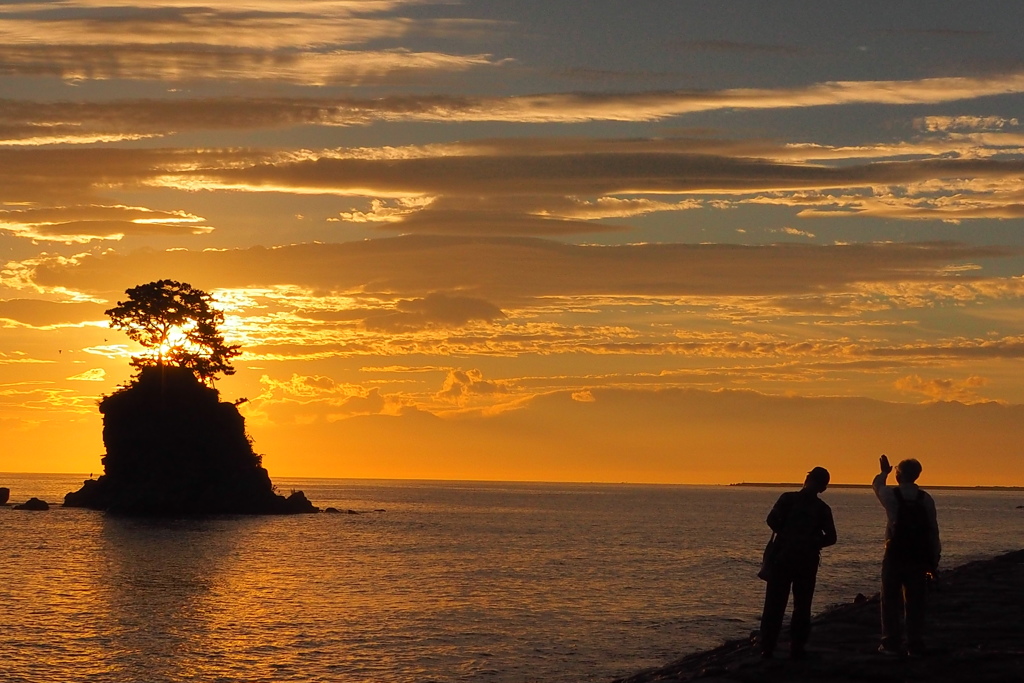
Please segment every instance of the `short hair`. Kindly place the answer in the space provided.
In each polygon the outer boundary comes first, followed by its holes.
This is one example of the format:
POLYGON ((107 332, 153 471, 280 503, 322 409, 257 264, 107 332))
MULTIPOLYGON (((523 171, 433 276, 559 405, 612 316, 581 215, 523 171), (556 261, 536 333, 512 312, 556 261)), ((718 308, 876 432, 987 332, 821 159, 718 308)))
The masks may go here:
POLYGON ((808 473, 807 478, 822 487, 826 487, 829 483, 830 479, 830 474, 827 469, 819 466, 814 468, 808 473))
POLYGON ((916 459, 906 459, 898 463, 896 467, 896 471, 904 481, 911 482, 915 482, 922 472, 922 464, 916 459))

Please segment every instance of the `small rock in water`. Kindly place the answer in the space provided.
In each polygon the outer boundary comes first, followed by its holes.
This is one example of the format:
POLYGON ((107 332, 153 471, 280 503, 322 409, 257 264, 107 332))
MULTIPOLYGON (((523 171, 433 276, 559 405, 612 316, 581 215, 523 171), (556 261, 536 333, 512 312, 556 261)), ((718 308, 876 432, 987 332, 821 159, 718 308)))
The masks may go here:
POLYGON ((6 487, 0 487, 0 505, 6 505, 9 499, 10 495, 10 489, 6 487))
POLYGON ((34 497, 22 504, 16 505, 15 504, 14 509, 19 510, 25 510, 42 511, 49 510, 49 504, 41 499, 34 497))

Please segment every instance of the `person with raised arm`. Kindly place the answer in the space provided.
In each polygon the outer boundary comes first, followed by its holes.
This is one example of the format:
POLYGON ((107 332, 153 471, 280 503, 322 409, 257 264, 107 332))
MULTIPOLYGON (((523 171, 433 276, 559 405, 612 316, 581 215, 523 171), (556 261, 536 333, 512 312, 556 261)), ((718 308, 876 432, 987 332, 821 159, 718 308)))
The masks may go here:
POLYGON ((880 471, 872 481, 872 488, 885 510, 887 519, 881 575, 881 622, 882 636, 879 652, 886 655, 922 656, 925 652, 924 637, 928 581, 937 569, 941 553, 936 507, 933 498, 915 483, 922 471, 921 463, 915 459, 902 460, 895 468, 896 487, 887 486, 887 476, 894 470, 885 454, 879 459, 880 471))

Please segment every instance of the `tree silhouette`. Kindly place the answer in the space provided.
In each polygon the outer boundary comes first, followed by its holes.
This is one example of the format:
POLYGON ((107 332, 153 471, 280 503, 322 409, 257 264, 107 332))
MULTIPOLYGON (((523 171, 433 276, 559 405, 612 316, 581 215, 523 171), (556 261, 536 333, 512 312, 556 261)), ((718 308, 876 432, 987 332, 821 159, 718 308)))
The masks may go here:
POLYGON ((122 330, 133 340, 149 350, 147 354, 134 357, 131 362, 134 367, 173 365, 190 369, 203 383, 208 382, 221 372, 228 376, 235 372, 229 361, 240 353, 238 345, 227 345, 219 330, 224 321, 223 314, 212 307, 210 295, 188 284, 171 280, 159 280, 127 289, 128 298, 104 313, 111 318, 111 327, 122 330))

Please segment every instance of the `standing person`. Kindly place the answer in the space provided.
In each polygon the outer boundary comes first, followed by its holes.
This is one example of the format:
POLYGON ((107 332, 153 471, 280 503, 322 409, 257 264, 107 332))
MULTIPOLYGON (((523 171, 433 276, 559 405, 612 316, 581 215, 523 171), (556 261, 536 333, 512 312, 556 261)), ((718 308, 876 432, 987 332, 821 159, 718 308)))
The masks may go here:
POLYGON ((881 578, 881 606, 882 640, 878 651, 884 654, 920 656, 924 651, 925 610, 928 578, 936 571, 941 553, 936 507, 933 498, 915 483, 922 470, 920 462, 915 459, 902 460, 896 467, 896 487, 886 486, 887 475, 893 470, 885 454, 880 459, 880 472, 872 481, 872 488, 886 511, 887 520, 881 578), (906 626, 906 650, 903 649, 904 621, 906 626))
POLYGON ((837 537, 831 508, 817 496, 826 490, 830 479, 829 473, 825 468, 816 467, 807 474, 802 490, 782 494, 767 517, 767 524, 776 534, 775 551, 767 584, 760 632, 762 658, 771 658, 777 643, 791 588, 793 596, 793 607, 790 625, 791 634, 790 656, 797 659, 805 657, 805 647, 810 633, 811 607, 820 557, 820 550, 836 543, 837 537))

